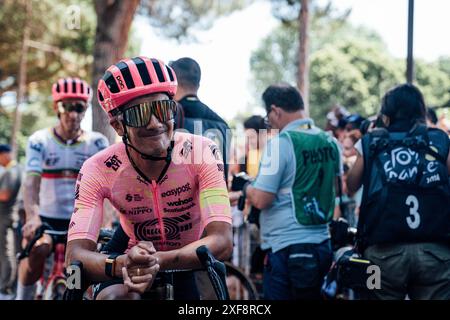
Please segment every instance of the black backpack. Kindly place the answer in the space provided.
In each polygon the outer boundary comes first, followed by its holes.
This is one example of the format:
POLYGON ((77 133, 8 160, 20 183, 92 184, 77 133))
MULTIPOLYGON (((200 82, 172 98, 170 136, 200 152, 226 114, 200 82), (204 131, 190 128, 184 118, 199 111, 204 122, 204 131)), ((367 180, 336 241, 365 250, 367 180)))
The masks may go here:
POLYGON ((417 242, 450 242, 450 183, 446 161, 449 150, 449 138, 443 131, 436 129, 429 129, 423 125, 415 125, 408 133, 389 132, 383 128, 376 129, 362 138, 362 143, 365 168, 363 179, 364 188, 358 225, 358 246, 361 252, 369 245, 386 243, 417 242))

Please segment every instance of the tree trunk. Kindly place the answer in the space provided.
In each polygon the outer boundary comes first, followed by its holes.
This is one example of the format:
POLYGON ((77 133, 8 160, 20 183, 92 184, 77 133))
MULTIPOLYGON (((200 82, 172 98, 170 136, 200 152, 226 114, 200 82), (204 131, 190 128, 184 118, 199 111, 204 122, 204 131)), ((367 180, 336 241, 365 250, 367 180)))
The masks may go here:
POLYGON ((299 43, 298 66, 298 72, 297 85, 302 95, 304 101, 305 109, 306 114, 309 115, 309 63, 308 59, 309 51, 309 39, 308 35, 309 29, 309 0, 301 0, 301 7, 299 15, 299 43))
POLYGON ((21 127, 21 111, 20 109, 24 101, 25 93, 26 90, 27 64, 28 47, 27 43, 29 39, 30 35, 30 23, 32 11, 32 2, 25 0, 24 3, 26 15, 24 29, 20 60, 19 64, 18 85, 17 95, 16 102, 16 106, 14 114, 13 124, 10 143, 12 150, 12 158, 16 160, 18 152, 17 136, 20 131, 21 127))
POLYGON ((97 87, 98 81, 103 75, 106 69, 111 65, 124 57, 128 42, 128 37, 133 18, 139 4, 140 0, 129 0, 125 1, 119 0, 95 0, 95 9, 97 16, 97 24, 94 49, 94 60, 92 74, 93 101, 92 105, 93 123, 93 130, 103 133, 108 139, 110 143, 114 143, 116 139, 116 133, 109 124, 109 119, 99 104, 97 98, 97 87))

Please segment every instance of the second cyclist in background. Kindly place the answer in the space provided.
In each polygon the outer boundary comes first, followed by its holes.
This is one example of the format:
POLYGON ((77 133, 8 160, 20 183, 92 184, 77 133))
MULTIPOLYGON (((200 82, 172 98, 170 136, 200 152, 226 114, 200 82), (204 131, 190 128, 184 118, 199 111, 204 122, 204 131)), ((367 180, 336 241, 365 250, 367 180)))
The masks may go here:
MULTIPOLYGON (((90 103, 92 95, 90 86, 84 81, 77 78, 64 78, 57 81, 52 87, 53 107, 59 119, 58 123, 55 127, 47 128, 37 131, 29 138, 26 151, 26 177, 23 191, 24 203, 26 214, 26 222, 23 228, 24 245, 33 238, 35 231, 45 222, 56 231, 67 231, 74 206, 74 201, 78 196, 78 190, 75 190, 75 184, 80 169, 84 161, 99 151, 107 147, 109 143, 105 136, 96 132, 87 132, 81 129, 81 122, 90 103)), ((31 300, 34 295, 34 285, 41 276, 43 271, 46 259, 51 252, 53 243, 51 236, 44 235, 33 248, 28 258, 21 260, 19 264, 18 275, 17 300, 31 300)))

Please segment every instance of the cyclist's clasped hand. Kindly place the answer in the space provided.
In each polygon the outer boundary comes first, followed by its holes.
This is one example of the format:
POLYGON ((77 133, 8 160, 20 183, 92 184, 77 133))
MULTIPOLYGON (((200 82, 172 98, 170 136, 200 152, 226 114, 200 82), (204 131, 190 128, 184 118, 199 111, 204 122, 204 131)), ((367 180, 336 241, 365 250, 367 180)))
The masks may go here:
POLYGON ((156 251, 152 243, 148 241, 141 241, 128 252, 126 259, 126 266, 122 268, 122 273, 125 285, 130 292, 136 292, 142 294, 151 286, 160 267, 158 263, 158 259, 153 255, 156 251))
POLYGON ((25 223, 25 224, 22 229, 23 237, 29 241, 34 237, 36 231, 42 224, 42 222, 39 216, 37 215, 35 215, 35 216, 25 223))

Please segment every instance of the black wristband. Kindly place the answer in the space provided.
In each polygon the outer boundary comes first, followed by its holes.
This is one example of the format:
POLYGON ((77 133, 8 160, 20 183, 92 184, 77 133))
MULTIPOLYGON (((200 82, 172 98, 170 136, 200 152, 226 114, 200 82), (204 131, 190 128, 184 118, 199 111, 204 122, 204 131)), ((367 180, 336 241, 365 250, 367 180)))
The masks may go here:
POLYGON ((114 253, 114 254, 109 255, 107 259, 105 261, 105 274, 110 277, 112 278, 116 278, 115 274, 114 274, 116 262, 116 258, 121 254, 114 253))

